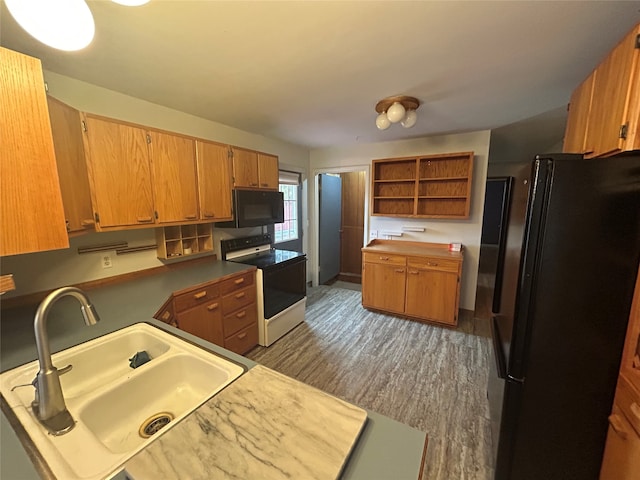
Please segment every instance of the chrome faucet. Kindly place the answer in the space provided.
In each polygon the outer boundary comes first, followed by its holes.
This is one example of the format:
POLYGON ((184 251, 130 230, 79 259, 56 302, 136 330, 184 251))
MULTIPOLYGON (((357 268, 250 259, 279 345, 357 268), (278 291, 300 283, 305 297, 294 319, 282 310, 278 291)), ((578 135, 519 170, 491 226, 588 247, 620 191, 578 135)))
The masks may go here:
POLYGON ((53 305, 62 297, 71 296, 77 299, 81 305, 81 310, 86 325, 94 325, 100 320, 98 315, 85 293, 80 289, 73 287, 63 287, 52 292, 41 302, 35 314, 34 325, 36 343, 40 368, 33 383, 35 387, 35 398, 32 404, 33 411, 40 422, 54 435, 61 435, 70 431, 75 425, 75 421, 66 407, 60 382, 59 375, 70 370, 70 366, 59 371, 53 366, 52 362, 48 336, 46 330, 48 314, 53 305))

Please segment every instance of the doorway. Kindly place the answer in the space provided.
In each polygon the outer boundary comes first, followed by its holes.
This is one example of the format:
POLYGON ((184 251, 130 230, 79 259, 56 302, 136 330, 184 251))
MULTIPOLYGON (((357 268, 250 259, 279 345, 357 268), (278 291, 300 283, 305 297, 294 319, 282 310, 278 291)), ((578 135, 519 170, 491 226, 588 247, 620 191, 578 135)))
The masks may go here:
POLYGON ((338 280, 360 284, 361 280, 362 260, 361 249, 364 245, 366 217, 367 172, 364 168, 353 167, 336 172, 324 172, 316 174, 316 201, 317 209, 316 236, 317 268, 314 284, 330 284, 338 280))

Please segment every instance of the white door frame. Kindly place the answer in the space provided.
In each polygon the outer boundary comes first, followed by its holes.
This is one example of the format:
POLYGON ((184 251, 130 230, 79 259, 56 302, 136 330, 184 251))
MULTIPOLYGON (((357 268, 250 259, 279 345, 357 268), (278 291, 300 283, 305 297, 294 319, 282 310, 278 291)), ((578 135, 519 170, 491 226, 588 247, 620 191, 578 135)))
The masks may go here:
POLYGON ((365 194, 364 217, 364 223, 363 246, 367 243, 369 227, 369 206, 370 184, 370 165, 355 165, 344 167, 325 167, 312 170, 313 184, 312 209, 313 213, 310 236, 311 240, 312 254, 312 286, 319 286, 319 175, 331 173, 335 174, 353 172, 365 171, 365 194))

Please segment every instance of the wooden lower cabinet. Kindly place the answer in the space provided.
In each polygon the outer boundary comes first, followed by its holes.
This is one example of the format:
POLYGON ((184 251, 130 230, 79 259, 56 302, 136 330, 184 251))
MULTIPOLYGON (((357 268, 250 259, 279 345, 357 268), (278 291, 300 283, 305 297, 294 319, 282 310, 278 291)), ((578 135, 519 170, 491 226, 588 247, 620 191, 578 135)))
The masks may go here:
POLYGON ((387 265, 368 262, 363 264, 363 306, 395 313, 404 313, 406 276, 405 266, 387 265))
POLYGON ((187 290, 175 293, 161 308, 154 317, 187 332, 239 354, 243 354, 258 344, 258 331, 257 316, 255 270, 251 270, 225 279, 213 281, 187 290))
POLYGON ((422 320, 451 325, 457 324, 462 256, 461 252, 448 252, 447 245, 416 242, 381 241, 377 240, 363 248, 363 264, 362 301, 364 307, 402 315, 422 320))

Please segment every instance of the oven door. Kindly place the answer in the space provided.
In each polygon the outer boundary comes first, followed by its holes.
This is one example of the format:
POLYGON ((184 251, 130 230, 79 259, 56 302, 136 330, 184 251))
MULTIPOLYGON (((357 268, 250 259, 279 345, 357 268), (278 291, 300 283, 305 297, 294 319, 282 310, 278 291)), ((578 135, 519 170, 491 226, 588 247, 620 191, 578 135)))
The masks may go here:
POLYGON ((262 269, 263 279, 264 311, 264 315, 265 319, 269 319, 305 297, 306 295, 306 257, 299 257, 289 261, 273 265, 262 269))

